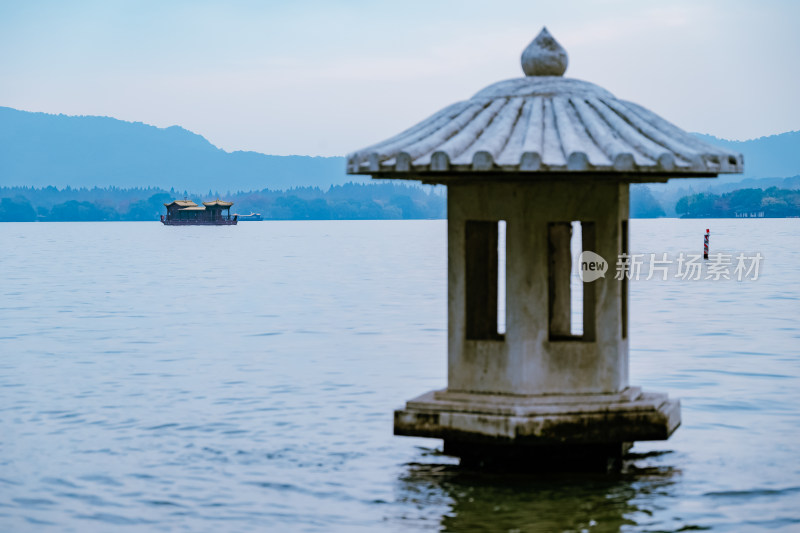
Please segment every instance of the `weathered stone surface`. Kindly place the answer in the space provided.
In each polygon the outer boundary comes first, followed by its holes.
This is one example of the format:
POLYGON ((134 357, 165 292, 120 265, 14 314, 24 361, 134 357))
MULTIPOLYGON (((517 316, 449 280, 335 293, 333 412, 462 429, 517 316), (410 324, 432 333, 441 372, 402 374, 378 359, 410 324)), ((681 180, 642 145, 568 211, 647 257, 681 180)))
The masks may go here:
MULTIPOLYGON (((448 189, 448 390, 454 391, 525 395, 574 394, 615 394, 628 387, 628 340, 622 336, 622 283, 614 278, 614 265, 621 248, 621 221, 628 218, 628 185, 609 181, 588 186, 585 182, 542 182, 530 183, 479 183, 450 185, 448 189), (549 310, 548 263, 548 222, 594 221, 595 241, 592 250, 607 260, 612 270, 605 277, 584 285, 584 295, 594 295, 591 312, 597 326, 594 340, 553 340, 548 335, 549 310), (506 333, 502 339, 468 339, 466 318, 467 302, 465 224, 471 220, 506 220, 506 333)), ((567 266, 567 279, 571 269, 567 266)))
POLYGON ((521 59, 522 67, 526 76, 562 76, 565 72, 568 65, 568 57, 566 52, 560 44, 556 41, 545 27, 529 45, 523 52, 521 59))
POLYGON ((408 402, 406 408, 395 412, 395 434, 400 435, 439 438, 452 442, 488 442, 518 445, 595 444, 667 439, 680 423, 680 404, 678 400, 669 400, 665 394, 643 393, 638 388, 631 388, 618 395, 582 395, 579 399, 568 395, 541 397, 505 397, 479 394, 457 395, 458 400, 448 399, 445 391, 431 391, 408 402))

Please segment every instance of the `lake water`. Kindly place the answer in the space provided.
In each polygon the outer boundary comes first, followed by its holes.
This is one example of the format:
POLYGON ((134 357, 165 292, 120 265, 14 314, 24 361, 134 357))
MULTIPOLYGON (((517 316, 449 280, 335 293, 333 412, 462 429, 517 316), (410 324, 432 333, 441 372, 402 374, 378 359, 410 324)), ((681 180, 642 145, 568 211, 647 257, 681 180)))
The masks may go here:
POLYGON ((157 223, 0 223, 0 530, 5 531, 515 531, 800 531, 800 220, 637 220, 631 221, 632 252, 699 252, 704 230, 711 227, 711 251, 760 252, 764 258, 756 281, 631 281, 631 383, 681 398, 683 424, 669 441, 637 443, 623 473, 611 475, 503 475, 458 469, 454 459, 439 454, 440 441, 392 436, 392 411, 421 392, 446 386, 446 221, 250 222, 234 227, 165 227, 157 223))

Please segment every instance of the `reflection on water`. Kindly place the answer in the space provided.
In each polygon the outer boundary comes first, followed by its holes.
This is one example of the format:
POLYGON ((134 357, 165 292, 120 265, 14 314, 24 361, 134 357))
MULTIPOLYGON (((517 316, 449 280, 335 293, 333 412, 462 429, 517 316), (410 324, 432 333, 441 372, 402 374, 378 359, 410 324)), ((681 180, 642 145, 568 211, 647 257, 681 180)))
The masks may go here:
MULTIPOLYGON (((643 455, 631 454, 621 472, 612 475, 596 474, 541 474, 534 476, 509 472, 492 472, 465 469, 449 463, 410 463, 397 483, 397 499, 418 509, 443 508, 439 523, 441 531, 518 531, 523 532, 578 531, 607 532, 618 531, 624 526, 647 525, 660 507, 676 496, 675 485, 681 472, 667 463, 662 465, 638 466, 669 452, 643 455)), ((676 529, 686 530, 700 528, 693 524, 681 524, 676 529)))

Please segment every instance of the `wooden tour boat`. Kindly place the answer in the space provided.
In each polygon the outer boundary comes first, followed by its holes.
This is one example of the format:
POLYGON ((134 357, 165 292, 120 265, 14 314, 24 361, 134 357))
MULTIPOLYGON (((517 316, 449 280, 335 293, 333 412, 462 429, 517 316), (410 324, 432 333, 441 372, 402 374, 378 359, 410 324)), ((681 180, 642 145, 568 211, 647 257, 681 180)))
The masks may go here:
POLYGON ((230 209, 234 202, 225 202, 218 199, 210 202, 203 202, 203 206, 199 206, 194 202, 185 197, 184 200, 176 200, 170 203, 164 204, 167 209, 167 215, 161 215, 161 222, 166 225, 236 225, 238 221, 238 215, 230 215, 230 209), (227 210, 226 214, 222 213, 227 210))

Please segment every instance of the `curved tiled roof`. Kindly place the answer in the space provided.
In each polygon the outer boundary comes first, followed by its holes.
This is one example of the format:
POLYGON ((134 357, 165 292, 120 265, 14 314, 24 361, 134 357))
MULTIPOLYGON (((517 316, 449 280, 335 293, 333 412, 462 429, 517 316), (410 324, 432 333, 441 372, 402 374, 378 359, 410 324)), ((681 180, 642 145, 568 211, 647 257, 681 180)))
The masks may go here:
MULTIPOLYGON (((349 174, 371 174, 383 177, 412 177, 416 174, 428 175, 485 172, 570 172, 640 175, 639 180, 651 175, 674 177, 743 172, 743 159, 741 154, 713 146, 693 136, 639 105, 618 99, 597 85, 556 75, 537 75, 536 57, 528 52, 546 33, 545 29, 522 56, 525 69, 534 75, 500 82, 483 89, 469 100, 450 105, 427 119, 389 139, 349 155, 347 170, 349 174)), ((540 71, 550 73, 558 70, 551 59, 540 71)), ((566 55, 563 53, 563 65, 566 69, 566 55)))
POLYGON ((175 200, 169 203, 164 203, 164 206, 168 207, 172 205, 176 205, 180 207, 191 207, 196 206, 198 205, 194 202, 190 200, 175 200))
POLYGON ((213 201, 207 202, 203 202, 203 205, 208 207, 217 206, 225 207, 225 208, 233 206, 233 202, 226 202, 218 199, 213 201))

